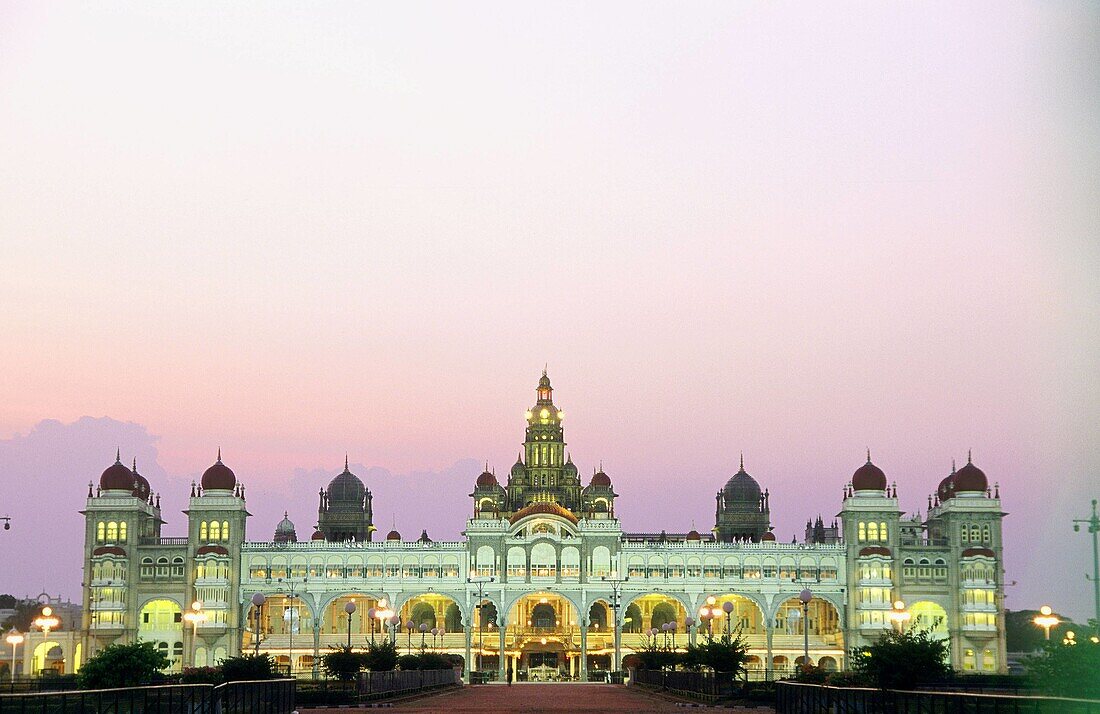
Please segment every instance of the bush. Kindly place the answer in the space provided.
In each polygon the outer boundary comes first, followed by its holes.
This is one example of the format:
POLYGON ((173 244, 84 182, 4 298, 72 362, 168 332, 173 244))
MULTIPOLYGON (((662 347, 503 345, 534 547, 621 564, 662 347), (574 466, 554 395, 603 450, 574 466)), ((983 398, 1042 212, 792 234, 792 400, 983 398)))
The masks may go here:
POLYGON ((225 681, 221 669, 216 667, 191 667, 182 669, 182 674, 180 680, 181 684, 220 684, 225 681))
POLYGON ((418 668, 422 670, 432 670, 451 669, 453 666, 451 658, 447 655, 432 651, 422 651, 418 657, 418 668))
POLYGON ((359 671, 363 669, 366 663, 367 656, 363 653, 356 652, 347 646, 340 646, 322 657, 322 666, 326 675, 342 681, 349 681, 355 679, 359 671))
POLYGON ((708 637, 689 645, 681 658, 683 666, 690 669, 708 668, 718 673, 730 673, 738 675, 744 672, 748 646, 739 632, 729 635, 723 635, 719 637, 708 637))
POLYGON ((112 644, 97 653, 86 661, 80 671, 79 676, 80 686, 87 689, 112 688, 138 686, 150 684, 158 678, 159 672, 169 666, 168 657, 156 647, 155 643, 146 641, 129 644, 112 644))
POLYGON ((258 655, 244 655, 225 659, 220 662, 221 673, 224 681, 242 681, 271 679, 275 677, 275 662, 266 654, 258 655))
POLYGON ((365 668, 371 671, 390 671, 396 668, 398 657, 396 645, 386 640, 381 640, 381 641, 369 643, 364 654, 364 664, 365 668))
POLYGON ((831 672, 826 675, 826 684, 838 687, 867 687, 870 683, 867 676, 859 672, 847 671, 843 672, 831 672))
POLYGON ((397 668, 404 671, 416 670, 421 669, 419 656, 414 654, 406 654, 404 655, 400 655, 397 659, 397 668))
POLYGON ((949 676, 951 671, 947 663, 948 643, 944 640, 933 639, 928 630, 912 630, 900 633, 895 631, 886 632, 871 646, 852 649, 850 660, 853 669, 867 677, 871 683, 883 689, 910 689, 919 685, 940 682, 949 676))
POLYGON ((825 670, 818 666, 810 664, 801 664, 798 668, 793 679, 798 682, 812 684, 822 684, 826 683, 829 673, 825 670))

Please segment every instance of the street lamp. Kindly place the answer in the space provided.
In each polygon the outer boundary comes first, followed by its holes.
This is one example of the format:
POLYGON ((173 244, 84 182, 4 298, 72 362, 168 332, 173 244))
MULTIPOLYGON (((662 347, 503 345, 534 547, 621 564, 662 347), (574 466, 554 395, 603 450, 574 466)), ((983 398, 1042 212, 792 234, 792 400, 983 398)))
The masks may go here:
POLYGON ((1044 629, 1045 639, 1049 641, 1051 628, 1061 623, 1060 619, 1052 614, 1052 608, 1047 605, 1043 605, 1040 609, 1040 614, 1033 618, 1033 622, 1044 629))
POLYGON ((1098 534, 1100 534, 1100 516, 1097 509, 1097 499, 1091 501, 1092 511, 1089 519, 1074 519, 1074 531, 1079 533, 1081 524, 1087 525, 1087 532, 1092 535, 1093 553, 1093 574, 1091 578, 1094 588, 1094 600, 1097 635, 1100 635, 1100 546, 1098 546, 1098 534))
POLYGON ((40 628, 43 632, 43 637, 48 638, 50 630, 55 629, 60 625, 60 620, 52 614, 53 610, 49 605, 42 608, 40 616, 36 617, 32 623, 34 627, 40 628))
POLYGON ((896 626, 899 634, 903 632, 905 624, 910 618, 911 614, 906 609, 905 603, 901 600, 897 600, 892 604, 892 609, 887 616, 896 626))
POLYGON ((255 656, 259 655, 260 634, 261 624, 261 609, 266 601, 266 596, 260 592, 256 592, 251 599, 255 612, 254 641, 254 652, 255 656))
POLYGON ((694 618, 690 616, 687 616, 684 621, 685 629, 686 634, 689 639, 688 644, 690 644, 690 638, 691 628, 696 622, 694 618))
POLYGON ((411 648, 412 650, 411 641, 411 637, 416 625, 412 620, 406 621, 406 628, 408 631, 408 650, 411 655, 411 648))
MULTIPOLYGON (((611 577, 603 576, 602 580, 610 585, 612 590, 611 605, 613 613, 614 625, 613 632, 614 654, 613 671, 617 672, 621 671, 621 625, 618 610, 621 605, 621 591, 623 583, 629 580, 629 575, 620 577, 614 571, 611 577)), ((585 659, 585 669, 587 672, 587 651, 583 655, 585 659)))
POLYGON ((347 631, 347 646, 350 651, 351 647, 352 625, 352 614, 357 610, 354 600, 350 600, 345 606, 344 609, 347 615, 348 620, 347 631))
POLYGON ((13 628, 7 633, 6 640, 12 647, 11 681, 14 686, 16 663, 16 652, 17 646, 23 642, 25 638, 17 629, 13 628))
POLYGON ((191 655, 192 653, 191 663, 193 667, 196 666, 195 658, 195 654, 197 646, 197 628, 200 622, 206 620, 206 615, 202 610, 202 603, 196 599, 192 604, 190 610, 183 614, 183 619, 192 625, 193 629, 191 655))
POLYGON ((807 588, 802 590, 799 595, 799 599, 802 604, 802 609, 804 636, 804 648, 803 667, 809 666, 808 643, 809 626, 808 609, 809 604, 813 597, 812 591, 807 588))
POLYGON ((375 620, 378 610, 376 607, 372 607, 367 610, 367 616, 369 623, 371 639, 372 645, 375 641, 375 620))
POLYGON ((399 614, 394 614, 389 617, 387 621, 389 624, 391 643, 396 647, 397 630, 399 629, 401 622, 399 614))
MULTIPOLYGON (((467 578, 468 584, 478 584, 478 600, 475 608, 477 617, 478 637, 478 648, 476 658, 477 671, 481 672, 481 656, 483 645, 483 639, 482 606, 484 598, 484 584, 494 582, 494 577, 488 576, 489 577, 467 578)), ((503 651, 500 656, 503 658, 503 651)))
POLYGON ((722 604, 721 608, 726 617, 726 638, 728 639, 731 634, 731 624, 732 618, 731 614, 734 608, 734 603, 728 600, 722 604))

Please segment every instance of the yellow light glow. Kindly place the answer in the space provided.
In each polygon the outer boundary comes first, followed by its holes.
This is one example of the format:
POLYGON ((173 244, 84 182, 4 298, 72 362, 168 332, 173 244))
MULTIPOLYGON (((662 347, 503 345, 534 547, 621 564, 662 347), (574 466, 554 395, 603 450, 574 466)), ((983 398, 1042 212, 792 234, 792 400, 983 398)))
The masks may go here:
POLYGON ((716 602, 716 598, 713 596, 708 596, 706 601, 708 605, 709 605, 713 606, 716 602))
POLYGON ((540 598, 539 603, 541 604, 546 604, 548 601, 549 600, 545 597, 540 598))
POLYGON ((540 641, 543 645, 547 644, 547 638, 543 637, 540 641))
POLYGON ((202 609, 202 604, 200 601, 196 600, 191 605, 192 609, 197 611, 202 609))
POLYGON ((564 411, 560 411, 557 413, 557 417, 560 421, 561 420, 564 418, 564 411))
POLYGON ((1052 609, 1049 605, 1045 605, 1040 608, 1040 613, 1044 616, 1048 616, 1052 614, 1052 609))
POLYGON ((548 418, 550 413, 548 409, 544 408, 540 411, 540 417, 544 419, 548 418))
POLYGON ((6 640, 10 645, 15 646, 23 642, 25 638, 22 634, 18 633, 12 633, 7 636, 6 640))
POLYGON ((384 608, 387 606, 387 600, 386 598, 382 598, 382 599, 378 601, 378 606, 384 608))
POLYGON ((525 412, 525 418, 529 420, 533 417, 533 413, 529 410, 525 412))
POLYGON ((42 608, 42 615, 45 617, 49 617, 52 613, 52 608, 48 606, 42 608))

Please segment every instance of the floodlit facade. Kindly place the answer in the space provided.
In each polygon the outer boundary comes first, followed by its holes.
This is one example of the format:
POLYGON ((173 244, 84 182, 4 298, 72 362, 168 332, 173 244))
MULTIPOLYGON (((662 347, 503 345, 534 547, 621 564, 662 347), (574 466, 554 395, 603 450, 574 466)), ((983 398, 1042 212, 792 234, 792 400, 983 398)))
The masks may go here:
POLYGON ((562 410, 555 405, 550 381, 544 372, 527 417, 522 452, 503 483, 488 469, 475 480, 471 514, 461 541, 405 540, 396 530, 376 541, 371 492, 347 467, 319 492, 317 531, 300 541, 293 523, 285 517, 269 540, 246 540, 246 490, 219 456, 190 494, 187 537, 162 537, 159 501, 142 475, 117 460, 87 492, 83 652, 92 653, 115 641, 152 640, 172 659, 174 667, 213 664, 221 658, 257 648, 298 671, 315 671, 321 655, 342 643, 362 647, 372 638, 393 637, 402 649, 432 648, 461 656, 470 669, 542 679, 597 678, 653 638, 677 648, 710 632, 739 631, 750 644, 750 677, 786 672, 803 661, 807 630, 809 661, 828 669, 844 669, 849 648, 872 641, 887 627, 922 627, 950 641, 951 664, 960 671, 1005 672, 1001 506, 996 487, 970 462, 941 481, 924 517, 907 517, 898 508, 897 489, 869 457, 845 485, 836 522, 808 522, 803 542, 779 543, 771 531, 769 494, 741 467, 716 494, 715 526, 709 533, 624 530, 615 512, 616 491, 602 468, 584 482, 565 447, 562 410))

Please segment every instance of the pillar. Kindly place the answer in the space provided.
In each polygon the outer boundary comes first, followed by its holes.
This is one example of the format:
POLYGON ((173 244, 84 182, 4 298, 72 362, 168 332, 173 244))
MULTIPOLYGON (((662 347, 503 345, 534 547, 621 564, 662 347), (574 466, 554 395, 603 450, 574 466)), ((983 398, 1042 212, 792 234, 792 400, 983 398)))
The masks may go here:
POLYGON ((765 680, 769 680, 774 677, 774 673, 769 674, 773 667, 773 642, 774 628, 773 626, 774 618, 766 622, 766 659, 764 663, 765 675, 765 680))
MULTIPOLYGON (((498 628, 499 634, 498 679, 498 681, 504 681, 506 676, 506 654, 505 650, 506 638, 506 626, 503 624, 498 628)), ((503 623, 507 621, 504 617, 500 617, 503 623)))
POLYGON ((474 667, 474 663, 472 657, 472 628, 470 624, 466 624, 465 629, 465 655, 464 682, 470 684, 470 673, 474 667))
POLYGON ((320 644, 321 626, 316 620, 313 629, 313 658, 312 671, 314 679, 317 678, 320 659, 320 644))
POLYGON ((575 678, 576 674, 576 659, 574 655, 568 655, 569 667, 569 675, 571 679, 575 678))
POLYGON ((581 653, 580 668, 580 677, 581 681, 587 681, 588 677, 587 642, 588 624, 587 619, 583 619, 580 630, 581 638, 581 644, 580 649, 581 653))

